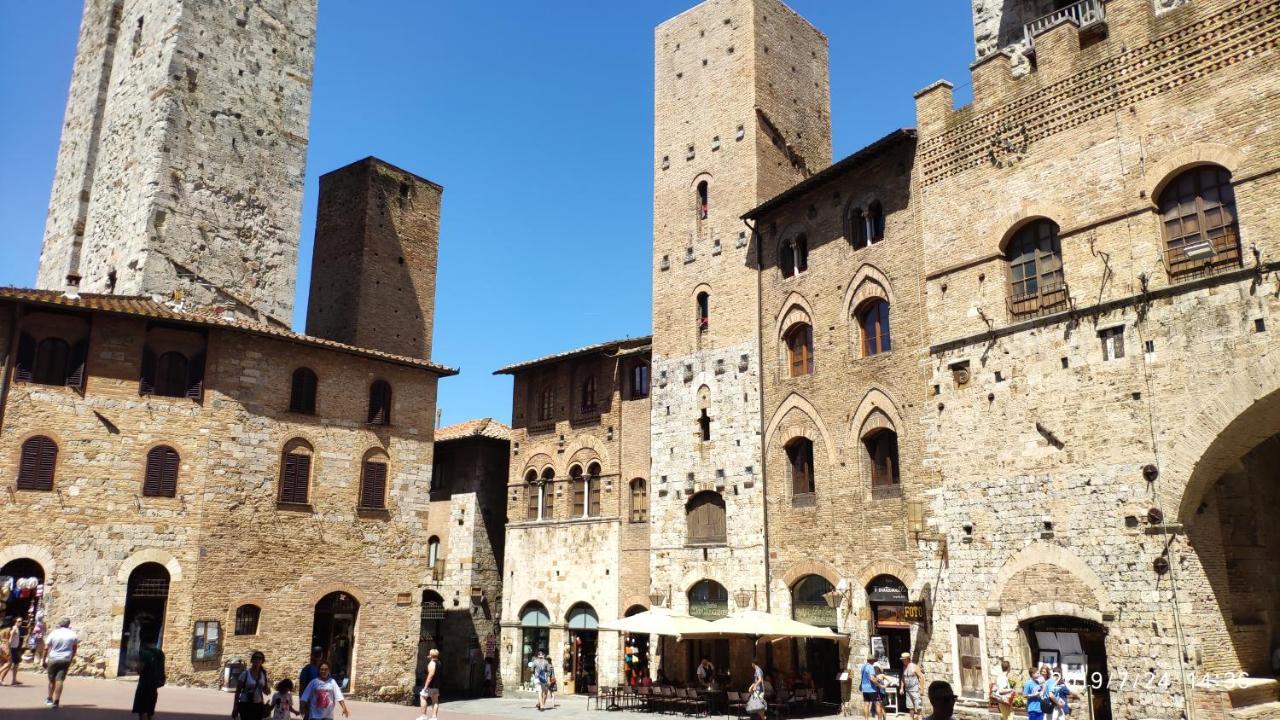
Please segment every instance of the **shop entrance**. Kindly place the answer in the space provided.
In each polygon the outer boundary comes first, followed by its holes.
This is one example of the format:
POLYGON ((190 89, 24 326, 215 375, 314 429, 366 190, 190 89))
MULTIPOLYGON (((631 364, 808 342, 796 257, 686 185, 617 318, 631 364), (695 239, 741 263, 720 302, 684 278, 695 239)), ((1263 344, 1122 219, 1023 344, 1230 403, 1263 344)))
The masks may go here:
POLYGON ((879 575, 868 584, 866 589, 872 614, 871 628, 871 648, 878 662, 886 663, 891 669, 890 674, 900 678, 903 667, 901 659, 902 653, 911 653, 911 625, 905 614, 908 598, 906 585, 893 575, 879 575))
MULTIPOLYGON (((624 657, 624 663, 627 670, 626 683, 633 686, 638 685, 648 673, 650 636, 646 634, 625 636, 624 657)), ((630 617, 646 610, 643 606, 636 605, 626 610, 625 617, 630 617)))
POLYGON ((1034 619, 1023 624, 1021 628, 1028 641, 1031 664, 1048 666, 1055 672, 1060 673, 1078 696, 1085 699, 1077 710, 1073 707, 1072 716, 1076 717, 1078 713, 1081 720, 1111 720, 1112 716, 1108 689, 1109 679, 1106 650, 1107 631, 1104 626, 1079 618, 1054 616, 1034 619))
POLYGON ((353 673, 352 661, 359 602, 349 594, 340 591, 327 594, 316 604, 313 625, 312 647, 325 648, 325 656, 329 662, 332 676, 344 691, 350 690, 353 673))
POLYGON ((571 672, 574 683, 574 694, 585 694, 589 687, 597 684, 598 619, 593 607, 581 602, 571 608, 566 618, 569 634, 571 658, 571 672))
POLYGON ((549 615, 543 604, 532 602, 525 606, 521 613, 521 682, 526 685, 530 683, 532 676, 530 664, 537 652, 541 651, 549 656, 550 637, 549 632, 549 615))
POLYGON ((19 558, 10 561, 0 568, 0 611, 0 628, 11 627, 17 619, 21 618, 23 625, 21 636, 24 648, 31 629, 34 625, 38 610, 48 600, 45 596, 45 575, 43 567, 37 562, 28 558, 19 558))
POLYGON ((440 595, 430 590, 424 590, 422 596, 418 653, 415 676, 419 688, 425 681, 430 649, 441 649, 441 630, 442 622, 445 616, 444 603, 440 595))
POLYGON ((170 578, 168 571, 162 564, 150 562, 141 564, 132 571, 128 580, 117 674, 122 676, 136 673, 141 649, 149 645, 162 646, 164 622, 170 578))
MULTIPOLYGON (((827 702, 832 702, 839 698, 839 676, 843 669, 840 659, 839 647, 836 641, 823 639, 796 639, 795 646, 800 673, 809 673, 822 699, 827 702)), ((792 615, 794 620, 816 626, 838 631, 836 608, 827 601, 827 594, 834 590, 834 586, 824 577, 817 575, 809 575, 801 578, 792 588, 792 615)))

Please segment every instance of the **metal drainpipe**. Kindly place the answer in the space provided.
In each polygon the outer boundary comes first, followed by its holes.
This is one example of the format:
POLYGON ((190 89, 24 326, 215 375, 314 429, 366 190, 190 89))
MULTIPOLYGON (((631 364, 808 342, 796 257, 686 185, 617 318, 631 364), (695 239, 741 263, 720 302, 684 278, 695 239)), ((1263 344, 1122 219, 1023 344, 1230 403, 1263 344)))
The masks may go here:
MULTIPOLYGON (((761 318, 763 310, 762 291, 762 254, 761 245, 756 228, 751 225, 746 218, 742 218, 743 223, 747 227, 756 246, 757 301, 755 331, 757 347, 757 369, 759 380, 757 389, 759 410, 758 416, 760 425, 764 423, 765 400, 763 391, 764 377, 761 318)), ((762 532, 764 563, 764 588, 765 612, 771 611, 769 540, 769 531, 767 501, 767 479, 763 428, 758 426, 761 453, 759 470, 762 508, 762 532)))
POLYGON ((0 379, 0 434, 3 434, 3 425, 11 381, 12 368, 16 351, 16 346, 19 329, 21 303, 14 303, 12 312, 11 329, 8 346, 4 355, 3 370, 3 375, 0 379))

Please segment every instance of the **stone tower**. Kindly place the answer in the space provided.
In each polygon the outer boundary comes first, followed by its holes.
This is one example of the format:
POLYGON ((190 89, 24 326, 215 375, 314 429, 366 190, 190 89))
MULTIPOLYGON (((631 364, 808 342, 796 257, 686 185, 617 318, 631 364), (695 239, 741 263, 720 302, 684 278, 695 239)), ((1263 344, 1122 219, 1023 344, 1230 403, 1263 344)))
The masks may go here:
POLYGON ((41 288, 62 288, 66 274, 79 274, 84 291, 163 295, 195 304, 223 304, 262 320, 289 325, 293 306, 314 49, 316 0, 257 0, 252 3, 211 3, 192 0, 86 0, 61 140, 37 281, 41 288))
POLYGON ((755 245, 740 215, 831 163, 827 38, 778 0, 708 0, 657 27, 655 41, 655 146, 651 541, 653 549, 652 582, 676 609, 685 608, 689 586, 702 579, 713 580, 732 592, 756 589, 761 609, 765 609, 765 554, 760 449, 760 369, 755 245), (695 494, 718 492, 728 517, 725 542, 694 544, 686 527, 686 513, 695 494))
POLYGON ((371 156, 321 176, 307 323, 307 334, 405 356, 426 358, 430 356, 442 187, 371 156))

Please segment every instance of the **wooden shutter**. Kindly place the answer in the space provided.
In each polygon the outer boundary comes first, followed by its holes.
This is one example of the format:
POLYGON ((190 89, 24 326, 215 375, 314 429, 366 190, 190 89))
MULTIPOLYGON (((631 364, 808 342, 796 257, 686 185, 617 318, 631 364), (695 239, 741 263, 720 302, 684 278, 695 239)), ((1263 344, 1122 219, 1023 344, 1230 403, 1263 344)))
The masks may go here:
POLYGON ((57 446, 51 439, 45 436, 34 436, 23 443, 21 452, 17 485, 17 489, 52 491, 54 470, 56 466, 57 446))
POLYGON ((572 477, 574 503, 573 508, 573 517, 583 517, 587 492, 586 485, 587 481, 580 475, 572 477))
POLYGON ((280 500, 285 503, 306 504, 308 500, 308 492, 311 457, 301 453, 286 453, 282 463, 280 500))
POLYGON ((85 369, 88 352, 88 339, 82 339, 74 345, 71 353, 66 382, 66 386, 78 389, 83 388, 85 377, 85 369))
POLYGON ((538 508, 539 486, 535 483, 525 483, 526 503, 526 520, 538 520, 538 508))
POLYGON ((543 518, 549 520, 554 518, 554 480, 548 478, 542 487, 543 501, 543 518))
POLYGON ((29 382, 33 381, 36 350, 35 338, 23 332, 19 337, 15 367, 14 380, 21 382, 29 382))
POLYGON ((156 354, 149 348, 144 348, 142 355, 140 371, 139 392, 140 395, 152 395, 155 391, 156 361, 156 354))
POLYGON ((166 446, 159 446, 148 452, 143 489, 144 496, 171 497, 176 496, 176 483, 179 466, 179 456, 173 448, 166 446))
POLYGON ((368 424, 387 425, 391 423, 390 411, 391 407, 391 387, 386 381, 376 381, 370 388, 368 424))
POLYGON ((193 356, 188 365, 188 369, 186 382, 185 397, 192 399, 198 402, 202 400, 203 394, 203 385, 205 365, 205 357, 204 353, 198 353, 193 356))
POLYGON ((363 508, 385 508, 386 504, 385 499, 386 491, 387 465, 381 462, 367 461, 363 465, 363 474, 361 488, 360 503, 363 508))
POLYGON ((960 659, 961 695, 966 697, 979 698, 983 697, 985 691, 982 673, 979 628, 975 625, 958 625, 957 629, 958 653, 960 659))
POLYGON ((707 515, 708 539, 713 542, 724 542, 726 538, 726 522, 724 509, 718 502, 709 502, 705 504, 707 515))
POLYGON ((314 414, 315 410, 317 380, 314 372, 307 368, 299 368, 293 373, 291 390, 290 411, 303 414, 314 414))
POLYGON ((598 477, 592 476, 586 480, 588 496, 589 515, 593 517, 598 517, 601 513, 600 483, 598 477))

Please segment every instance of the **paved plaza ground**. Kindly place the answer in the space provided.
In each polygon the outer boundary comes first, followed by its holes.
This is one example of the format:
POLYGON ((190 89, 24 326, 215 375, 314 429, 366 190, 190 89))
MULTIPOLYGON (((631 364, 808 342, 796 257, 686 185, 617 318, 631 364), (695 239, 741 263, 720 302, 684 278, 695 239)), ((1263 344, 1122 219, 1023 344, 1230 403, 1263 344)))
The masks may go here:
MULTIPOLYGON (((136 685, 130 681, 73 677, 68 679, 61 707, 54 712, 44 705, 46 682, 43 674, 21 671, 19 679, 22 685, 0 687, 0 718, 7 720, 58 717, 79 720, 124 720, 135 717, 129 713, 136 685)), ((532 698, 495 698, 444 702, 440 715, 442 720, 480 720, 504 718, 556 720, 602 720, 606 718, 617 720, 619 714, 587 709, 585 698, 557 696, 557 707, 543 714, 537 711, 532 698)), ((193 720, 216 717, 226 718, 230 716, 231 694, 211 689, 170 686, 160 690, 157 717, 163 720, 193 720)), ((418 716, 417 709, 404 705, 352 701, 348 703, 353 720, 412 720, 418 716)))

